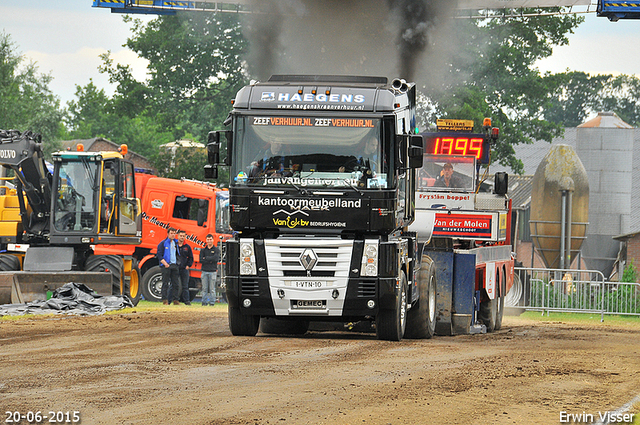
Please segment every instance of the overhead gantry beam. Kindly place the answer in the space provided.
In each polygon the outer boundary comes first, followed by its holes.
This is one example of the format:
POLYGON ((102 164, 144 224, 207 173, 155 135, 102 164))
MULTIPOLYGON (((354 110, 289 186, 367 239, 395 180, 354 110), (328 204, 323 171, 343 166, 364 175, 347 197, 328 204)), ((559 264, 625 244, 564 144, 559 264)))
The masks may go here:
MULTIPOLYGON (((481 19, 503 17, 513 17, 570 14, 594 12, 596 5, 591 5, 591 0, 458 0, 458 11, 456 17, 463 18, 476 18, 481 19), (533 13, 524 11, 528 8, 535 8, 546 9, 559 7, 566 8, 559 11, 540 11, 533 13)), ((93 0, 93 7, 110 8, 113 13, 171 14, 181 11, 198 11, 244 13, 256 13, 255 6, 259 5, 260 1, 242 0, 227 0, 223 1, 203 0, 196 1, 188 0, 93 0)), ((375 2, 380 0, 371 0, 375 2)))

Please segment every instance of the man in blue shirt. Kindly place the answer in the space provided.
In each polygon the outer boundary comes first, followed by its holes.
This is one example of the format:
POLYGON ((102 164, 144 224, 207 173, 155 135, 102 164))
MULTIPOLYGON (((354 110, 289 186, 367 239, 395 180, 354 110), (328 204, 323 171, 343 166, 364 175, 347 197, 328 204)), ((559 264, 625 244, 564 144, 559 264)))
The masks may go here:
POLYGON ((177 230, 171 226, 167 231, 168 237, 158 244, 157 251, 157 256, 162 272, 162 280, 161 297, 164 305, 172 304, 178 305, 180 280, 178 264, 180 256, 176 239, 177 230))

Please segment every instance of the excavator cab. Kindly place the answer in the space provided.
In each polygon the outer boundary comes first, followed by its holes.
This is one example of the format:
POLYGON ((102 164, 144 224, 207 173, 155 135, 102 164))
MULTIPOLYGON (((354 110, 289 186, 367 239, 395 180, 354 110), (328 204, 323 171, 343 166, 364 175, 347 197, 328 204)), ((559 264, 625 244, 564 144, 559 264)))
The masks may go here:
POLYGON ((47 167, 42 150, 40 136, 30 132, 0 130, 0 165, 13 170, 15 189, 0 197, 0 242, 6 244, 0 256, 0 304, 29 302, 44 297, 48 293, 68 282, 85 283, 100 295, 122 294, 128 296, 136 305, 141 296, 137 259, 130 255, 94 255, 93 246, 103 244, 139 244, 141 236, 140 205, 135 193, 134 168, 132 163, 124 159, 126 145, 121 146, 121 152, 86 152, 81 148, 77 150, 52 153, 53 173, 47 167), (20 243, 20 249, 8 246, 20 243))
POLYGON ((116 152, 60 152, 53 155, 54 166, 52 199, 51 230, 50 236, 52 244, 135 244, 139 242, 141 232, 139 214, 140 209, 136 197, 133 164, 125 160, 116 152))

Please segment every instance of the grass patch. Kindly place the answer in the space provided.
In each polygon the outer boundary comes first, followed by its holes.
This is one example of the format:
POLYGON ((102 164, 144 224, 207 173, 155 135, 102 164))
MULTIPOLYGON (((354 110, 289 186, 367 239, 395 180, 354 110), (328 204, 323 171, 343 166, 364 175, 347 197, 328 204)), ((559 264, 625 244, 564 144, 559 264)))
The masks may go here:
POLYGON ((9 315, 0 316, 0 322, 12 322, 21 320, 25 319, 40 318, 50 318, 57 315, 53 314, 47 314, 37 315, 31 314, 27 314, 25 315, 19 315, 15 316, 9 315))
MULTIPOLYGON (((227 312, 227 304, 218 303, 213 306, 203 306, 199 303, 193 303, 189 306, 183 304, 177 305, 164 305, 159 302, 154 302, 142 300, 135 307, 105 312, 104 315, 112 315, 127 314, 145 312, 174 311, 187 312, 191 311, 196 312, 214 311, 227 312)), ((38 314, 10 315, 0 316, 0 322, 13 322, 28 319, 49 319, 53 317, 80 317, 61 313, 52 313, 50 314, 38 314)))
POLYGON ((582 324, 609 326, 622 326, 634 328, 640 328, 640 316, 610 315, 604 315, 604 322, 601 322, 601 315, 596 313, 565 313, 553 312, 545 313, 534 311, 523 312, 520 316, 505 316, 505 320, 518 319, 522 319, 543 322, 556 322, 582 324))
POLYGON ((190 305, 186 305, 182 303, 178 305, 165 305, 160 302, 154 302, 143 300, 141 300, 136 307, 106 312, 105 314, 125 314, 135 312, 145 312, 168 311, 180 311, 184 312, 193 311, 227 311, 227 304, 218 303, 213 306, 203 306, 199 303, 193 303, 190 305))

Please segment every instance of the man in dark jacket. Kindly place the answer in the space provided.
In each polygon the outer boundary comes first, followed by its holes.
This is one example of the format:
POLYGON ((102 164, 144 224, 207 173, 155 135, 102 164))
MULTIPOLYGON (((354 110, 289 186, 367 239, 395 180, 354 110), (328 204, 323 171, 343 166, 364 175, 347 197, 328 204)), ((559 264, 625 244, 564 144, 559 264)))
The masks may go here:
POLYGON ((179 304, 178 298, 179 296, 178 292, 180 279, 178 265, 179 254, 177 242, 175 239, 177 231, 175 228, 170 227, 167 232, 168 237, 159 243, 157 249, 157 256, 162 272, 162 280, 161 297, 164 304, 179 304))
POLYGON ((201 249, 199 260, 202 266, 201 269, 202 293, 202 305, 213 305, 216 301, 215 289, 217 273, 217 265, 220 259, 220 253, 218 248, 214 244, 214 239, 212 234, 208 234, 205 239, 206 243, 205 247, 201 249))
POLYGON ((190 300, 191 300, 189 289, 190 272, 189 270, 194 261, 193 253, 191 247, 186 242, 186 231, 180 230, 178 233, 178 248, 180 255, 179 262, 178 262, 181 286, 181 301, 187 305, 191 304, 190 300))

